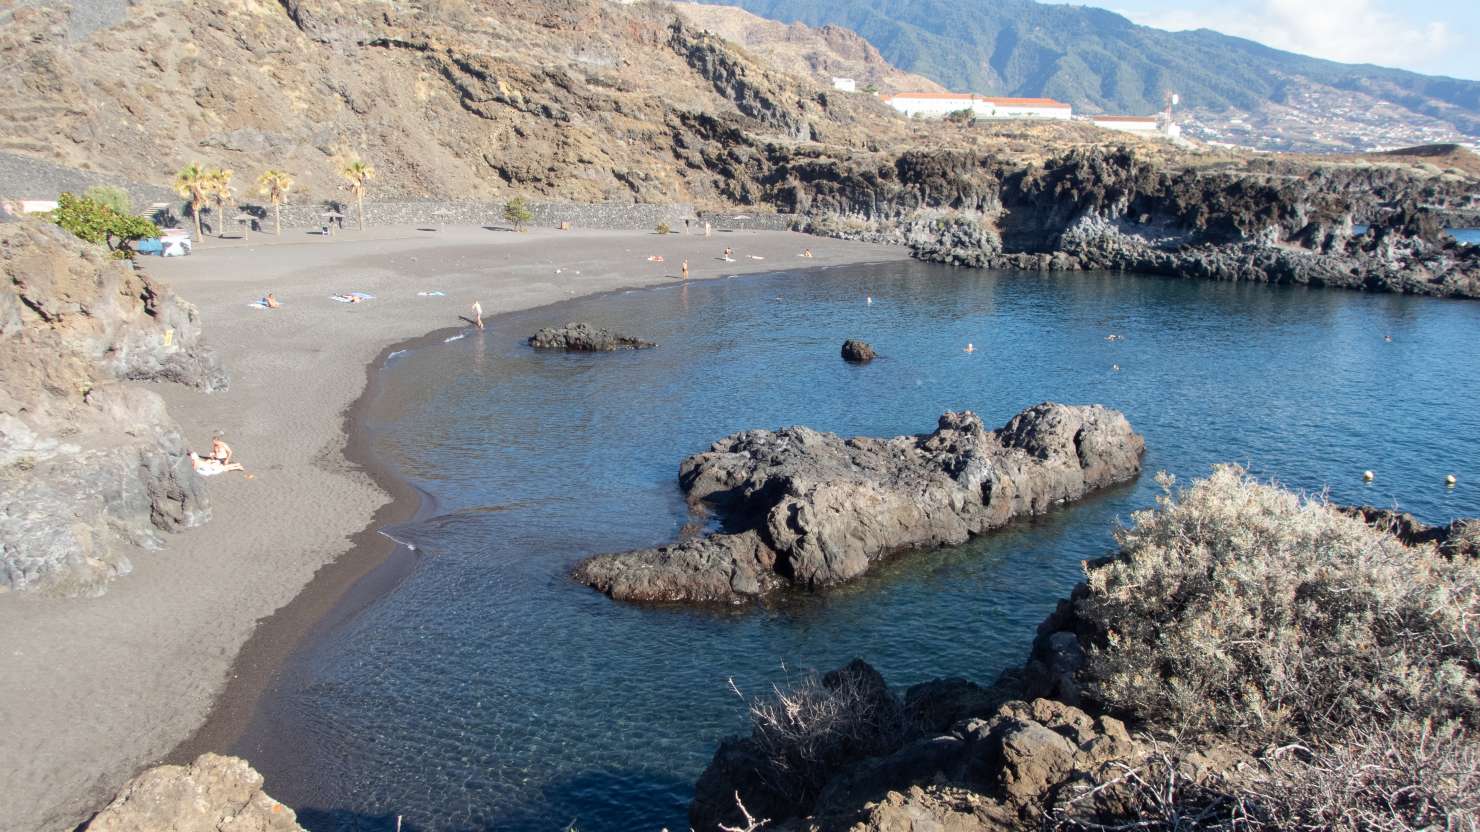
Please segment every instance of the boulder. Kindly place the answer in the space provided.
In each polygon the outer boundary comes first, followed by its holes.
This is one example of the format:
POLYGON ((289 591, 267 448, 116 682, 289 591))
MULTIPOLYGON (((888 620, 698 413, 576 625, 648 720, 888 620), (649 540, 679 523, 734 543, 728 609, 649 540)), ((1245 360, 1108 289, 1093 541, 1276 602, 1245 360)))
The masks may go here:
POLYGON ((200 756, 190 766, 164 765, 146 770, 124 786, 112 802, 84 827, 85 832, 253 832, 304 832, 291 809, 268 796, 263 790, 263 777, 243 759, 207 753, 200 756))
POLYGON ((680 469, 680 483, 691 503, 719 511, 724 531, 662 547, 594 557, 577 566, 573 577, 618 599, 635 601, 740 602, 785 585, 817 590, 856 578, 881 559, 902 550, 958 544, 1020 516, 1040 514, 1094 490, 1137 475, 1145 444, 1121 413, 1100 407, 1045 403, 1021 412, 999 431, 986 431, 979 417, 969 411, 943 414, 934 433, 888 439, 838 437, 802 427, 742 432, 717 443, 707 452, 686 459, 680 469))
POLYGON ((562 327, 548 327, 540 330, 528 339, 529 346, 537 349, 589 352, 606 352, 627 349, 643 349, 655 347, 655 343, 597 328, 587 322, 568 323, 562 327))
POLYGON ((851 363, 866 363, 872 361, 877 355, 874 349, 867 343, 859 340, 849 339, 842 344, 841 355, 844 360, 851 363))

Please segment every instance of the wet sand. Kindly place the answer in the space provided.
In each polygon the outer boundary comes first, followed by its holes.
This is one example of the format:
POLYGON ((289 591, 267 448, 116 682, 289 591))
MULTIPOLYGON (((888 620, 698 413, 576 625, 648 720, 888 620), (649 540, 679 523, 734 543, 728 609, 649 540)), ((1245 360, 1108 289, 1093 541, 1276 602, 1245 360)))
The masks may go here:
POLYGON ((905 251, 772 231, 660 236, 651 233, 537 230, 524 234, 475 228, 386 228, 322 238, 297 231, 240 242, 207 240, 191 258, 145 260, 147 269, 202 309, 208 341, 220 352, 232 380, 230 391, 209 395, 172 385, 156 385, 193 447, 204 448, 220 430, 254 478, 231 474, 208 480, 214 518, 203 527, 170 537, 164 550, 131 552, 134 570, 98 599, 50 599, 8 594, 0 602, 0 830, 69 830, 105 804, 120 784, 146 765, 230 745, 284 656, 328 611, 355 609, 341 600, 370 600, 397 582, 409 565, 375 529, 415 511, 417 496, 376 473, 354 429, 355 409, 381 360, 399 344, 448 327, 462 327, 475 299, 489 316, 623 288, 676 282, 685 257, 694 280, 761 271, 901 259, 905 251), (330 293, 366 291, 377 299, 356 305, 332 302, 330 293), (283 308, 261 312, 246 305, 271 289, 283 308), (735 249, 735 263, 717 260, 726 245, 735 249), (445 297, 417 297, 417 291, 445 291, 445 297), (816 259, 796 256, 808 247, 816 259))

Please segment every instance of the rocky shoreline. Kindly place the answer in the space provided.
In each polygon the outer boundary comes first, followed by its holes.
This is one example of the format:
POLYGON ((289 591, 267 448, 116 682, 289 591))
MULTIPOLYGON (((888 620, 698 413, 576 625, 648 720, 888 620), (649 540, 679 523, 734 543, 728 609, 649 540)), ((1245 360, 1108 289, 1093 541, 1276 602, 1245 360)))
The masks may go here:
MULTIPOLYGON (((1210 822, 1237 818, 1250 829, 1281 829, 1297 819, 1405 818, 1410 827, 1473 822, 1480 778, 1466 763, 1477 750, 1473 730, 1476 666, 1447 665, 1444 656, 1404 657, 1405 648, 1443 650, 1418 635, 1370 630, 1358 620, 1333 621, 1325 611, 1344 609, 1337 598, 1324 598, 1308 611, 1288 617, 1278 610, 1333 586, 1362 585, 1391 569, 1402 570, 1436 619, 1474 609, 1473 591, 1480 574, 1480 520, 1470 519, 1432 528, 1394 511, 1332 506, 1250 481, 1240 469, 1229 466, 1135 518, 1137 524, 1119 535, 1122 550, 1085 566, 1086 579, 1040 625, 1028 659, 986 687, 955 677, 913 685, 900 696, 862 659, 751 704, 752 733, 724 739, 697 784, 689 815, 693 829, 746 828, 746 817, 768 818, 768 829, 814 832, 939 829, 967 832, 1043 829, 1161 828, 1161 817, 1201 815, 1210 822), (1211 613, 1230 618, 1225 627, 1262 629, 1266 640, 1309 638, 1309 628, 1329 628, 1332 641, 1357 636, 1354 644, 1322 645, 1340 670, 1323 672, 1294 661, 1281 669, 1253 662, 1229 679, 1201 683, 1242 687, 1242 695, 1303 684, 1332 691, 1313 711, 1315 722, 1272 728, 1289 715, 1266 714, 1265 723, 1242 727, 1219 712, 1230 704, 1189 699, 1172 707, 1193 709, 1195 720, 1142 710, 1125 699, 1124 686, 1144 686, 1167 701, 1179 701, 1177 627, 1211 613), (1233 620, 1246 609, 1218 598, 1214 585, 1243 582, 1250 608, 1274 602, 1269 624, 1233 620), (1414 751, 1366 723, 1411 731, 1436 746, 1419 751, 1410 770, 1371 772, 1414 751), (1454 701, 1406 698, 1384 705, 1382 685, 1401 690, 1442 678, 1454 701), (1106 606, 1117 593, 1167 604, 1139 611, 1165 620, 1125 620, 1106 606), (1362 667, 1374 641, 1400 647, 1391 676, 1362 667), (1346 575, 1332 575, 1327 555, 1382 550, 1367 563, 1343 564, 1346 575), (1257 575, 1302 571, 1288 591, 1257 585, 1257 575), (1270 736, 1298 737, 1302 756, 1291 759, 1267 743, 1270 736), (1145 656, 1125 644, 1140 628, 1160 648, 1145 656), (1238 518, 1245 540, 1228 542, 1216 520, 1238 518), (1151 537, 1183 553, 1187 564, 1171 564, 1162 547, 1140 551, 1151 537), (1174 533, 1162 538, 1157 523, 1171 523, 1174 533), (1427 721, 1401 728, 1415 714, 1427 721)), ((1238 663, 1240 647, 1213 641, 1189 647, 1193 662, 1238 663)), ((1388 598, 1376 604, 1388 615, 1401 615, 1388 598)))
POLYGON ((968 411, 943 414, 934 433, 885 439, 858 437, 848 439, 800 427, 739 433, 682 462, 679 482, 692 506, 708 505, 720 511, 723 531, 664 547, 593 557, 576 567, 572 577, 621 601, 739 603, 785 587, 820 589, 859 577, 881 559, 901 550, 958 544, 1021 516, 1040 514, 1096 489, 1130 479, 1138 473, 1145 443, 1120 413, 1100 407, 1044 403, 1021 412, 998 431, 987 431, 978 416, 968 411))

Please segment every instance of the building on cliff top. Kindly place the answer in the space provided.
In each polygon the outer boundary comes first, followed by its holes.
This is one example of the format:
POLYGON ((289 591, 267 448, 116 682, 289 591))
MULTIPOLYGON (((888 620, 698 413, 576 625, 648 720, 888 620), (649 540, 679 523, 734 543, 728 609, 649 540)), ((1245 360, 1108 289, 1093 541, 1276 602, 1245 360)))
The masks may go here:
POLYGON ((902 92, 882 98, 884 102, 906 116, 912 118, 942 118, 957 112, 970 111, 974 119, 1046 119, 1067 120, 1072 117, 1072 105, 1047 98, 1023 98, 987 97, 964 93, 902 92))

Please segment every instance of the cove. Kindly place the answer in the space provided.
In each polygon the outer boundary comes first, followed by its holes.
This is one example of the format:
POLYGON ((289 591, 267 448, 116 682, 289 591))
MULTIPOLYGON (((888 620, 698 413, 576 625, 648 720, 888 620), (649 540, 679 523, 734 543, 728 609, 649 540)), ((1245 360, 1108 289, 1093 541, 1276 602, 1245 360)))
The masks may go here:
POLYGON ((296 807, 310 830, 392 829, 398 814, 415 830, 684 830, 691 786, 721 736, 741 729, 744 695, 863 656, 896 685, 958 674, 984 683, 1023 660, 1037 624, 1080 577, 1080 561, 1107 553, 1115 523, 1153 502, 1159 469, 1190 479, 1223 461, 1342 502, 1401 507, 1433 522, 1480 514, 1479 304, 1385 295, 1101 274, 1008 274, 897 263, 774 274, 597 297, 498 318, 484 333, 421 345, 389 360, 364 422, 377 458, 428 498, 416 520, 385 531, 416 546, 414 568, 392 591, 316 633, 287 661, 236 750, 253 758, 274 796, 296 807), (817 596, 788 595, 751 609, 620 605, 567 579, 567 570, 584 555, 664 544, 693 522, 675 483, 679 460, 740 429, 800 424, 844 434, 889 435, 930 431, 943 410, 974 409, 992 427, 1044 399, 1120 408, 1148 443, 1141 479, 952 549, 903 555, 846 587, 817 596), (597 355, 533 352, 523 340, 540 327, 581 320, 659 342, 657 350, 597 355), (870 341, 881 357, 865 367, 843 363, 838 348, 849 336, 870 341))

